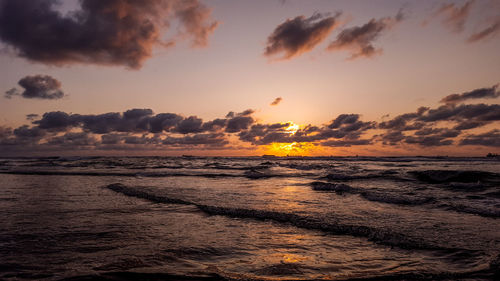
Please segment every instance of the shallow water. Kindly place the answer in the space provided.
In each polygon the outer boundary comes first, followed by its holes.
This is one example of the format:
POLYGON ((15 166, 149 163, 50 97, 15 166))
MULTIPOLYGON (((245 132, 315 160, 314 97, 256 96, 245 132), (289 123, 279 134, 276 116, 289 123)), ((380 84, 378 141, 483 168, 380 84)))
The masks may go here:
POLYGON ((0 278, 9 280, 135 280, 139 279, 158 280, 222 279, 311 280, 323 279, 344 280, 498 280, 500 257, 500 161, 486 158, 235 158, 90 157, 56 158, 5 158, 0 160, 0 278))

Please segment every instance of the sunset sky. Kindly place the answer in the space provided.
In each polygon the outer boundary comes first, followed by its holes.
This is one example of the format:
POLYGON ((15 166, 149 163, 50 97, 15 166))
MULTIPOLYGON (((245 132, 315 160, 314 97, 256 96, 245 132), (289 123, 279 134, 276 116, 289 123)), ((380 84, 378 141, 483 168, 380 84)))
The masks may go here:
POLYGON ((217 0, 80 0, 0 0, 0 113, 0 156, 49 155, 263 155, 418 155, 483 156, 489 152, 500 154, 500 0, 446 1, 259 0, 245 1, 217 0))

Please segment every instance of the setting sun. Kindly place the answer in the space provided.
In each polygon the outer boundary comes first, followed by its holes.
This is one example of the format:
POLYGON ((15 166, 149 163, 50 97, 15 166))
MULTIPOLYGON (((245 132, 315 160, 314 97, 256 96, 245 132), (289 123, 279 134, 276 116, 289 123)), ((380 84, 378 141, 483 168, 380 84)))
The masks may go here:
POLYGON ((308 142, 294 142, 292 143, 273 143, 267 146, 265 150, 267 155, 268 154, 279 156, 308 156, 312 150, 316 148, 315 144, 308 142))
POLYGON ((291 124, 286 128, 285 129, 286 131, 292 135, 296 133, 298 131, 299 127, 299 125, 294 123, 290 121, 287 123, 291 124))

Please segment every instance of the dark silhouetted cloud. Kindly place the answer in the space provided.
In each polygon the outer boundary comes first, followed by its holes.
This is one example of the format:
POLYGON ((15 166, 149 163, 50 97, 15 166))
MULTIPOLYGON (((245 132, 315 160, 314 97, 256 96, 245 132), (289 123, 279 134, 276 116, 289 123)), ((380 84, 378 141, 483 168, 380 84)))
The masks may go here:
POLYGON ((227 124, 226 129, 225 131, 229 133, 235 133, 240 131, 245 130, 254 122, 254 118, 247 116, 237 116, 228 120, 227 124))
POLYGON ((282 54, 281 59, 289 59, 311 50, 325 39, 338 24, 339 12, 334 16, 328 16, 317 13, 308 18, 301 16, 286 20, 285 22, 277 26, 271 35, 268 37, 267 44, 264 55, 269 57, 282 54))
POLYGON ((198 133, 203 131, 202 126, 203 122, 202 119, 198 118, 195 116, 191 116, 179 122, 175 128, 174 131, 182 134, 193 133, 198 133))
POLYGON ((496 98, 500 96, 500 92, 498 90, 497 92, 498 84, 497 84, 493 86, 488 88, 482 88, 460 94, 452 94, 445 97, 440 101, 441 103, 454 104, 458 103, 463 102, 470 99, 491 98, 496 98))
POLYGON ((355 59, 361 57, 371 57, 379 53, 381 53, 382 49, 378 49, 372 44, 378 37, 398 23, 403 20, 403 14, 401 10, 394 18, 390 17, 387 17, 376 20, 377 19, 372 19, 367 23, 363 25, 349 28, 342 30, 337 36, 335 40, 328 45, 327 50, 331 51, 346 50, 350 51, 351 55, 350 59, 355 59))
POLYGON ((496 129, 494 130, 480 134, 470 134, 468 135, 460 141, 459 145, 479 145, 483 146, 500 147, 500 130, 496 129))
POLYGON ((44 129, 55 131, 64 131, 69 127, 76 126, 78 120, 72 116, 64 112, 58 111, 53 112, 48 112, 43 114, 41 119, 33 122, 33 124, 37 124, 39 128, 44 129))
POLYGON ((278 97, 269 105, 273 106, 277 106, 282 100, 282 97, 278 97))
POLYGON ((470 12, 472 5, 474 1, 473 0, 467 1, 464 5, 460 7, 454 3, 449 3, 441 5, 438 10, 434 14, 434 16, 444 16, 443 24, 448 27, 451 31, 459 33, 463 31, 465 24, 470 12))
POLYGON ((68 132, 63 135, 50 138, 47 143, 50 145, 65 146, 73 148, 78 148, 84 146, 93 146, 97 144, 97 139, 93 136, 88 133, 84 132, 68 132))
POLYGON ((12 89, 7 90, 4 95, 5 98, 10 99, 15 96, 19 96, 20 95, 19 90, 15 88, 10 88, 12 89))
POLYGON ((26 117, 26 119, 32 121, 40 117, 39 116, 38 114, 27 114, 26 117))
POLYGON ((213 147, 222 147, 230 143, 226 138, 224 134, 220 133, 211 133, 209 134, 197 134, 180 137, 168 137, 163 140, 163 144, 167 145, 182 146, 191 146, 195 145, 196 146, 201 145, 213 147))
POLYGON ((162 29, 168 27, 169 20, 178 19, 185 32, 193 38, 194 45, 201 46, 206 45, 207 37, 217 26, 217 22, 211 21, 210 16, 210 10, 196 0, 146 0, 142 1, 128 0, 112 0, 108 1, 94 0, 81 0, 81 9, 68 15, 64 16, 55 9, 59 1, 53 0, 1 0, 0 5, 0 40, 14 49, 18 56, 37 62, 54 65, 77 63, 87 63, 107 65, 122 65, 135 69, 140 68, 144 61, 151 56, 153 46, 157 44, 166 45, 172 45, 167 43, 162 43, 161 33, 162 29))
POLYGON ((45 134, 45 132, 39 128, 37 127, 30 128, 28 125, 24 125, 14 130, 13 132, 15 136, 23 138, 39 138, 44 136, 45 134))
POLYGON ((54 78, 50 76, 46 75, 37 75, 33 76, 27 76, 21 79, 18 83, 24 90, 21 92, 15 88, 9 90, 5 93, 5 97, 10 99, 14 96, 20 96, 24 98, 31 99, 50 99, 50 100, 63 98, 64 94, 61 88, 61 82, 54 78))
POLYGON ((255 145, 265 145, 273 143, 313 142, 318 142, 333 139, 339 140, 348 141, 355 146, 355 140, 359 140, 362 134, 368 130, 374 128, 375 122, 364 122, 359 119, 359 115, 355 114, 341 114, 327 125, 320 127, 309 125, 293 133, 287 130, 291 123, 257 124, 252 125, 249 130, 246 130, 239 133, 240 140, 251 143, 255 145))
POLYGON ((362 145, 367 145, 372 144, 372 141, 368 139, 357 139, 353 140, 334 140, 322 142, 321 141, 320 145, 330 147, 348 147, 362 145))
MULTIPOLYGON (((414 112, 401 114, 383 122, 364 121, 358 113, 341 114, 324 125, 305 125, 295 130, 292 122, 276 123, 261 123, 256 121, 253 115, 255 110, 249 109, 239 113, 229 112, 225 117, 206 121, 196 116, 185 117, 174 113, 155 113, 150 109, 132 109, 121 112, 111 112, 100 114, 75 114, 59 111, 47 112, 29 125, 23 125, 13 129, 0 125, 0 151, 19 151, 70 150, 75 149, 121 151, 132 150, 185 150, 194 149, 213 150, 241 148, 278 143, 293 143, 297 145, 332 147, 344 147, 378 145, 397 146, 405 148, 418 146, 424 148, 463 145, 469 145, 499 147, 500 131, 493 126, 500 124, 500 104, 456 104, 457 100, 462 101, 490 96, 497 86, 489 88, 479 89, 454 96, 450 95, 444 98, 449 102, 436 108, 420 107, 414 112), (490 128, 489 133, 476 129, 481 127, 490 128)), ((38 115, 32 115, 29 119, 35 119, 38 115)))

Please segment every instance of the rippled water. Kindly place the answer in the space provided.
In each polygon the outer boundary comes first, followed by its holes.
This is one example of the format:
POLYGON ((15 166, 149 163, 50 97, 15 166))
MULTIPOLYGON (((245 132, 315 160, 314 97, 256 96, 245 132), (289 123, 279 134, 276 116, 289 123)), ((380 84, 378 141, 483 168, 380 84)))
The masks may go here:
POLYGON ((0 159, 0 279, 15 280, 236 280, 248 279, 267 280, 499 280, 500 274, 500 160, 484 158, 242 158, 76 157, 72 158, 28 158, 0 159))

